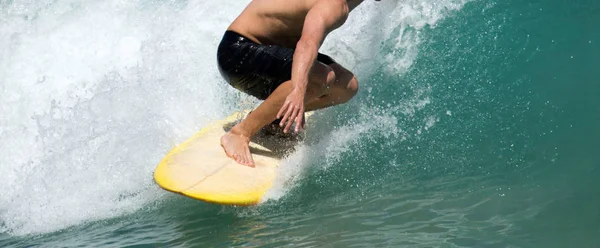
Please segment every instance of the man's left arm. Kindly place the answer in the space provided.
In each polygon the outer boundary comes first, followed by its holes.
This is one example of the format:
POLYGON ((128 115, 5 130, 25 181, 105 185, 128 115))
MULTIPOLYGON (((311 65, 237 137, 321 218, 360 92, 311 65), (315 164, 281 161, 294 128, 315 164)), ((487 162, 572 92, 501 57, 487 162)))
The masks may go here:
POLYGON ((282 118, 281 124, 287 123, 284 132, 288 130, 291 125, 292 121, 296 121, 296 131, 299 131, 300 123, 303 123, 304 109, 304 101, 310 73, 318 55, 318 50, 328 33, 343 23, 347 17, 348 13, 348 7, 345 0, 319 0, 306 16, 301 37, 297 44, 293 58, 292 73, 292 79, 293 89, 276 117, 282 118))

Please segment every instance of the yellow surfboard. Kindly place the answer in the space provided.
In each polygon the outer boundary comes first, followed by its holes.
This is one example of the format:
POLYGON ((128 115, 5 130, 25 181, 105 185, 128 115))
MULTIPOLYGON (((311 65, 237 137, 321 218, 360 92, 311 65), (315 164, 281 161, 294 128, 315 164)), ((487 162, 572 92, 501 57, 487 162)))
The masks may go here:
POLYGON ((250 143, 251 151, 255 164, 254 168, 238 164, 226 155, 220 145, 220 137, 247 115, 248 111, 242 111, 209 125, 178 146, 171 150, 155 169, 154 178, 157 184, 164 189, 196 199, 218 204, 233 205, 253 205, 259 203, 260 199, 273 184, 276 174, 276 170, 282 158, 295 147, 300 137, 288 138, 282 138, 278 136, 259 133, 252 138, 250 143))

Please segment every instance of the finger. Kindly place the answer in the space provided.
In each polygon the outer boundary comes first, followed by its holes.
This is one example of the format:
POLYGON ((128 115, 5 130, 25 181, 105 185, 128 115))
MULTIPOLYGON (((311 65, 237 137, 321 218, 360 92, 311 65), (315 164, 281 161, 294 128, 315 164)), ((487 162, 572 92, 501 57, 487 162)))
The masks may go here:
POLYGON ((286 121, 283 126, 282 124, 284 134, 285 133, 287 133, 289 129, 289 127, 293 121, 293 115, 294 107, 295 106, 291 105, 288 110, 288 113, 286 113, 286 121))
POLYGON ((302 109, 300 109, 296 115, 295 124, 296 122, 295 132, 298 133, 302 127, 303 123, 303 117, 304 115, 302 109))
POLYGON ((278 119, 281 118, 281 117, 286 109, 290 102, 288 101, 286 101, 282 106, 277 114, 277 117, 278 119))
POLYGON ((300 107, 296 116, 296 121, 295 119, 296 125, 296 129, 295 127, 296 132, 298 132, 302 129, 303 129, 302 125, 303 127, 304 108, 302 107, 300 107))
POLYGON ((286 106, 280 110, 282 112, 280 116, 277 117, 280 119, 279 126, 283 126, 286 121, 286 118, 288 117, 285 116, 288 111, 289 111, 288 108, 289 110, 289 105, 286 106))
POLYGON ((292 119, 291 114, 293 113, 294 107, 293 105, 288 105, 287 111, 282 119, 280 123, 280 126, 285 126, 283 125, 287 122, 291 122, 292 119))
POLYGON ((286 102, 285 108, 282 108, 281 110, 282 114, 280 118, 281 118, 279 125, 282 126, 286 123, 287 119, 289 116, 290 109, 292 106, 290 102, 286 102))
POLYGON ((287 133, 291 127, 292 123, 293 123, 298 112, 298 108, 296 107, 295 107, 291 110, 293 110, 292 115, 290 117, 289 121, 288 121, 286 126, 284 130, 284 133, 287 133))

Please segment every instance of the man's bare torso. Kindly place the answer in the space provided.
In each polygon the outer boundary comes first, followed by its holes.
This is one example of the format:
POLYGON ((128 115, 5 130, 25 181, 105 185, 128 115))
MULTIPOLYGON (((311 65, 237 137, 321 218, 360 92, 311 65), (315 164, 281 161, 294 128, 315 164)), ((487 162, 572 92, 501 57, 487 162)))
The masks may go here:
MULTIPOLYGON (((276 45, 293 48, 295 47, 301 36, 305 18, 308 12, 315 4, 318 0, 253 0, 240 15, 230 26, 228 29, 236 32, 258 43, 268 45, 276 45)), ((344 23, 339 23, 336 28, 342 25, 344 23)))

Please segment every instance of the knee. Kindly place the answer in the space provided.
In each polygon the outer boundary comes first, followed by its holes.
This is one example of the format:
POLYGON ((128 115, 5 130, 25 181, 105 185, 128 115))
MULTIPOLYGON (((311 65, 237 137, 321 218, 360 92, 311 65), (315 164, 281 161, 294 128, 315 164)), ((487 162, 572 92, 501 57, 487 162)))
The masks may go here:
POLYGON ((359 84, 357 78, 353 76, 349 83, 348 84, 346 88, 347 92, 347 94, 349 95, 349 99, 350 98, 354 97, 357 93, 359 89, 359 84))
POLYGON ((336 76, 335 72, 331 67, 327 67, 328 69, 327 75, 326 78, 325 85, 323 85, 327 88, 331 87, 335 84, 336 80, 336 76))
POLYGON ((338 99, 339 103, 345 103, 352 99, 357 93, 359 89, 359 87, 358 80, 352 75, 351 79, 349 80, 345 87, 343 87, 341 93, 340 91, 340 96, 338 99))

